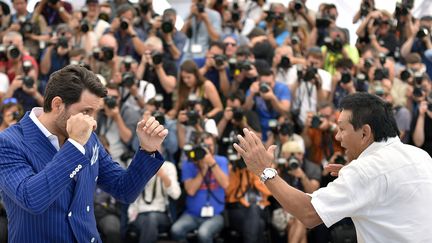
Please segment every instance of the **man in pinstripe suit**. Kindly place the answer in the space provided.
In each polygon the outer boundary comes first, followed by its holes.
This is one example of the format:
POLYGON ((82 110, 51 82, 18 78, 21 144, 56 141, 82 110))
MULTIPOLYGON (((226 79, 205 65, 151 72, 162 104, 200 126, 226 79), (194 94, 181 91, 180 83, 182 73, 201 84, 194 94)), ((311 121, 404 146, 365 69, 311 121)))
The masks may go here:
POLYGON ((93 73, 82 67, 75 65, 70 65, 52 74, 46 89, 43 108, 35 108, 26 114, 20 122, 0 134, 0 188, 9 220, 9 242, 21 243, 26 242, 101 242, 97 229, 93 209, 93 194, 97 185, 118 199, 127 203, 132 203, 143 189, 148 180, 155 174, 163 163, 163 159, 156 149, 169 132, 152 117, 137 124, 137 134, 141 146, 127 170, 123 169, 111 159, 96 136, 93 132, 96 127, 95 117, 102 103, 102 99, 106 94, 106 90, 93 73))

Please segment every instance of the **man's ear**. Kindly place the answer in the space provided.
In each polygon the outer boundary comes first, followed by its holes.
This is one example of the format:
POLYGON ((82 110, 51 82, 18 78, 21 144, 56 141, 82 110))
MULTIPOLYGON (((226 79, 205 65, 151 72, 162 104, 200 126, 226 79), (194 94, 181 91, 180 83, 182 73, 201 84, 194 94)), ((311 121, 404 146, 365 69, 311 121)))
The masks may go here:
POLYGON ((367 143, 371 142, 369 141, 374 141, 372 130, 370 126, 370 125, 367 124, 362 126, 362 141, 363 141, 367 143))
POLYGON ((64 104, 62 99, 58 96, 57 96, 55 97, 54 97, 51 103, 52 111, 56 113, 57 113, 63 110, 64 108, 64 104))

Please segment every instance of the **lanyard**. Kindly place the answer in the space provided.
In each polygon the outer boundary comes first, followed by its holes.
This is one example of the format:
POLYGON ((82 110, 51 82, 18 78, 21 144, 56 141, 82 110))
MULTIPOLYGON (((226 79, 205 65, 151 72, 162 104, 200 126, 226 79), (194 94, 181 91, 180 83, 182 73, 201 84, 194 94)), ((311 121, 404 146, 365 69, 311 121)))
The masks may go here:
MULTIPOLYGON (((222 204, 224 204, 224 202, 223 200, 219 200, 213 193, 210 188, 211 171, 208 171, 206 175, 203 175, 200 170, 200 173, 203 177, 203 182, 205 183, 207 190, 207 203, 211 202, 210 201, 210 197, 213 197, 217 203, 222 204)), ((201 170, 199 168, 197 169, 201 170)))
POLYGON ((146 197, 146 190, 143 190, 142 195, 142 197, 144 201, 147 205, 151 204, 154 200, 156 196, 157 186, 158 182, 159 182, 161 190, 163 197, 165 197, 165 193, 163 188, 161 179, 158 177, 156 177, 154 181, 153 186, 152 196, 149 202, 148 200, 147 202, 146 197))

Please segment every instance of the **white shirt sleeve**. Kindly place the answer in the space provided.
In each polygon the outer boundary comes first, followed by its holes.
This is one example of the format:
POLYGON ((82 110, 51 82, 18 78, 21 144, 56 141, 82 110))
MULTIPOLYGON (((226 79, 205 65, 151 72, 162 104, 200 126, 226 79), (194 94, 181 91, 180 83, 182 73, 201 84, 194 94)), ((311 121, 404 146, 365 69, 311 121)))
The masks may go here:
MULTIPOLYGON (((329 227, 343 218, 363 215, 367 215, 367 212, 370 206, 376 201, 378 189, 375 185, 380 185, 375 180, 371 181, 362 172, 358 166, 350 164, 344 167, 339 173, 339 177, 328 185, 327 187, 319 189, 312 194, 312 200, 311 202, 317 213, 327 227, 329 227)), ((364 161, 357 161, 358 165, 364 161)))
POLYGON ((85 150, 83 146, 76 141, 70 138, 68 138, 68 141, 72 143, 84 156, 85 154, 85 150))
POLYGON ((0 73, 0 93, 6 93, 9 87, 9 79, 7 75, 3 73, 0 73))
POLYGON ((330 92, 332 87, 332 77, 330 73, 322 69, 318 69, 318 72, 321 78, 322 85, 322 89, 326 91, 330 92))
POLYGON ((205 126, 204 130, 209 133, 210 133, 216 137, 218 137, 218 133, 217 126, 215 120, 211 119, 207 119, 205 122, 205 126))
POLYGON ((180 186, 178 180, 177 172, 175 167, 173 163, 169 162, 164 162, 163 166, 162 166, 165 171, 171 182, 171 185, 167 188, 166 189, 167 194, 173 199, 176 200, 180 197, 181 191, 180 186))

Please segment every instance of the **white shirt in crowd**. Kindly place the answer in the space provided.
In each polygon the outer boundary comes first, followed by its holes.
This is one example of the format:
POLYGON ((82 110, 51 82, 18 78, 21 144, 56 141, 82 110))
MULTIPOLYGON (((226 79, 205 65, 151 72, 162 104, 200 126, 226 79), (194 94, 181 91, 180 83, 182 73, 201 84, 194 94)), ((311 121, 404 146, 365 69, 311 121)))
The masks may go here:
POLYGON ((173 163, 165 161, 161 168, 171 181, 171 185, 168 187, 164 186, 161 178, 155 175, 150 180, 146 185, 144 192, 138 197, 136 201, 129 206, 128 212, 129 220, 130 222, 134 221, 137 217, 139 213, 148 212, 165 212, 168 202, 168 196, 175 200, 176 200, 180 197, 181 191, 175 166, 173 163))
POLYGON ((390 138, 385 142, 374 142, 355 160, 341 169, 338 178, 326 187, 316 191, 312 195, 312 204, 325 225, 329 227, 345 217, 351 217, 355 225, 358 243, 366 242, 371 243, 393 242, 407 243, 432 242, 432 235, 430 231, 432 227, 432 215, 431 211, 432 199, 432 159, 426 152, 414 146, 403 144, 398 137, 390 138))

